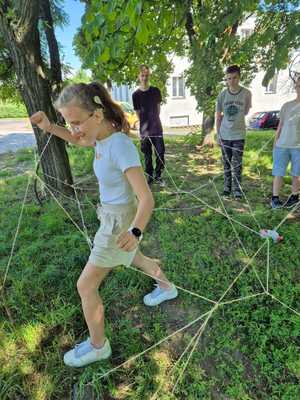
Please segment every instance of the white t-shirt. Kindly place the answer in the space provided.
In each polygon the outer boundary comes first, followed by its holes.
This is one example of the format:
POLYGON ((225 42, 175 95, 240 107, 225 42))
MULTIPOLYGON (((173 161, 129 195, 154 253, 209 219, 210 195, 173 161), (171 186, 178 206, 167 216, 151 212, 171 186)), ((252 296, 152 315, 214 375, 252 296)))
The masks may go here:
POLYGON ((99 190, 101 203, 112 204, 124 204, 129 203, 134 200, 135 195, 124 173, 128 168, 133 167, 141 166, 141 163, 138 151, 131 139, 124 133, 116 132, 104 139, 96 142, 95 150, 94 171, 99 183, 99 190))
POLYGON ((246 132, 245 117, 245 112, 251 105, 251 92, 247 89, 241 86, 240 87, 238 93, 231 93, 229 89, 227 88, 222 91, 217 98, 216 109, 217 112, 223 112, 223 117, 221 122, 220 131, 220 135, 223 140, 240 140, 245 139, 246 132))
POLYGON ((297 100, 293 100, 285 103, 282 107, 280 113, 280 119, 283 123, 280 135, 277 141, 276 145, 277 147, 294 148, 300 148, 300 104, 297 100))

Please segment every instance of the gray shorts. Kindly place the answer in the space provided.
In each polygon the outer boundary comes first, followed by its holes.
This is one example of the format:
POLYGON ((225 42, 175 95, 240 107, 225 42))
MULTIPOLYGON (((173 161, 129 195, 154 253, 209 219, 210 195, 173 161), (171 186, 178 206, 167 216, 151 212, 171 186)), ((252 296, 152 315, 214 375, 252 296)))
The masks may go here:
POLYGON ((137 203, 135 201, 131 203, 118 205, 102 204, 97 210, 97 215, 100 222, 100 226, 95 236, 92 250, 88 262, 98 267, 111 268, 120 265, 130 265, 136 253, 137 249, 133 251, 129 252, 124 251, 119 248, 116 243, 119 234, 128 230, 132 223, 135 217, 137 209, 137 203))

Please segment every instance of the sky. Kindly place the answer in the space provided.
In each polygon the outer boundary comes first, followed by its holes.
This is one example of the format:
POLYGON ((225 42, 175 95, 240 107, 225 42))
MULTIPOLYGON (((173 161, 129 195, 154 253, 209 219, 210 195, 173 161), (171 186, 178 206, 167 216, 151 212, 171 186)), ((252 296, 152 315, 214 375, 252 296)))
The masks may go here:
POLYGON ((64 58, 64 62, 70 65, 75 71, 80 69, 81 63, 79 59, 75 54, 72 45, 73 38, 77 30, 81 24, 81 18, 84 12, 85 5, 78 0, 64 0, 64 9, 69 17, 69 24, 62 29, 57 27, 55 30, 57 39, 63 48, 64 58))

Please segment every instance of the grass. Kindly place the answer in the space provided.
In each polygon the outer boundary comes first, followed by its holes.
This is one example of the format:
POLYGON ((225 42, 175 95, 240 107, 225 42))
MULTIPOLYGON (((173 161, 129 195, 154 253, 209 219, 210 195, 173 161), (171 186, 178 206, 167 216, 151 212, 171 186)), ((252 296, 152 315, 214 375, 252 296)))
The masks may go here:
MULTIPOLYGON (((231 225, 225 217, 211 208, 225 212, 216 190, 222 191, 222 179, 219 149, 196 149, 197 136, 167 138, 166 189, 154 188, 157 209, 154 213, 142 243, 142 249, 147 255, 160 258, 167 274, 176 284, 216 302, 243 268, 244 272, 221 301, 229 302, 218 307, 208 321, 182 378, 172 394, 174 384, 190 352, 172 369, 183 351, 204 321, 199 321, 103 379, 101 375, 152 345, 210 310, 214 304, 182 291, 176 300, 148 310, 142 303, 142 295, 151 289, 152 282, 139 273, 119 267, 107 278, 100 290, 106 309, 106 330, 113 346, 112 359, 77 370, 64 367, 62 359, 63 353, 87 335, 76 290, 76 281, 90 253, 82 236, 55 202, 50 201, 41 207, 35 202, 31 184, 6 282, 0 298, 0 364, 0 399, 32 399, 37 400, 68 399, 75 387, 79 398, 89 391, 88 399, 149 399, 161 387, 157 398, 164 400, 178 399, 247 400, 261 399, 296 400, 300 398, 300 364, 299 345, 300 317, 269 296, 259 296, 229 303, 233 300, 263 292, 260 282, 266 287, 267 245, 255 232, 262 228, 273 228, 288 214, 286 210, 271 212, 270 207, 272 132, 257 133, 249 132, 245 155, 243 187, 249 202, 224 201, 226 212, 234 219, 252 230, 235 223, 231 225), (249 267, 244 268, 262 245, 261 249, 249 267), (178 187, 187 193, 178 194, 178 187), (263 152, 257 153, 267 143, 263 152)), ((1 157, 0 196, 1 219, 0 225, 1 283, 8 262, 28 177, 20 172, 33 169, 33 152, 27 149, 14 156, 8 154, 1 157)), ((299 213, 292 213, 278 231, 285 237, 281 244, 270 243, 270 268, 269 283, 270 293, 293 309, 300 310, 299 237, 299 213)), ((92 172, 92 150, 68 148, 75 180, 87 179, 79 186, 84 188, 79 193, 87 229, 92 237, 97 228, 94 206, 97 202, 97 187, 92 172)), ((76 202, 65 198, 59 199, 80 227, 81 221, 76 202)), ((289 192, 288 184, 283 191, 286 197, 289 192)))
POLYGON ((18 104, 10 102, 1 102, 0 100, 0 118, 25 118, 29 117, 24 104, 18 104))

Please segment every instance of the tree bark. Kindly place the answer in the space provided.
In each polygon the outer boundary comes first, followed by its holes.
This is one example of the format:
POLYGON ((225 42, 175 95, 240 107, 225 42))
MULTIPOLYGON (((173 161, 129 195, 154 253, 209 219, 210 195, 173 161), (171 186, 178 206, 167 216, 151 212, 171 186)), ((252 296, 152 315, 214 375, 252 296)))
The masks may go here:
POLYGON ((52 86, 52 97, 55 98, 60 92, 62 88, 62 78, 61 65, 58 44, 56 38, 53 24, 53 20, 49 0, 40 0, 40 4, 41 16, 44 22, 44 27, 48 45, 49 50, 50 62, 51 74, 50 79, 52 86))
MULTIPOLYGON (((43 110, 48 116, 51 121, 56 122, 57 116, 52 104, 50 83, 45 74, 41 55, 40 44, 40 38, 38 28, 39 4, 39 0, 21 0, 14 9, 13 6, 14 2, 4 1, 1 9, 0 7, 0 30, 2 34, 14 65, 19 84, 19 89, 29 115, 39 110, 43 110), (14 16, 12 17, 5 12, 6 7, 10 6, 14 11, 14 16)), ((41 164, 44 175, 44 179, 47 184, 61 192, 68 193, 72 192, 70 185, 73 183, 68 157, 65 147, 64 141, 54 136, 52 136, 47 147, 49 136, 36 127, 33 128, 37 143, 38 151, 41 157, 41 164)))

